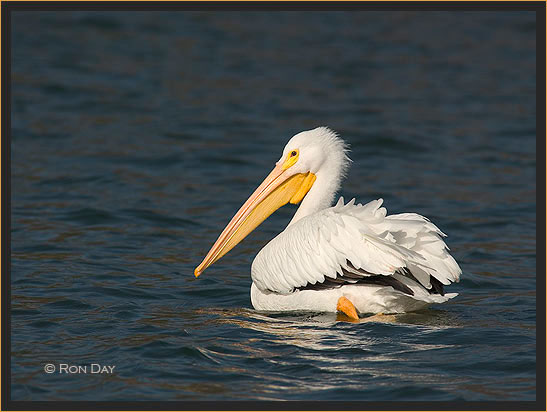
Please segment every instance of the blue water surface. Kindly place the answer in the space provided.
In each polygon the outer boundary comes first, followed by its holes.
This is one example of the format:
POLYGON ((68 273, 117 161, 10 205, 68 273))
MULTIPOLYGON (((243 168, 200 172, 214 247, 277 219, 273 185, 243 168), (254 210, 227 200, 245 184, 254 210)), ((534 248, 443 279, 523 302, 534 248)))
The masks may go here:
POLYGON ((534 400, 536 395, 536 275, 535 136, 536 96, 535 15, 531 12, 173 12, 14 12, 12 19, 12 314, 12 400, 534 400), (292 134, 322 125, 332 127, 351 145, 354 162, 340 194, 364 203, 382 196, 389 213, 416 212, 427 216, 449 235, 447 242, 463 271, 461 282, 448 288, 459 297, 423 311, 353 324, 333 314, 307 313, 273 314, 256 312, 249 301, 250 265, 257 251, 286 226, 297 207, 283 207, 237 247, 196 280, 192 273, 229 219, 271 169, 292 134), (94 364, 115 366, 113 373, 58 373, 60 364, 84 366, 94 364), (58 367, 54 374, 43 371, 46 363, 58 367))

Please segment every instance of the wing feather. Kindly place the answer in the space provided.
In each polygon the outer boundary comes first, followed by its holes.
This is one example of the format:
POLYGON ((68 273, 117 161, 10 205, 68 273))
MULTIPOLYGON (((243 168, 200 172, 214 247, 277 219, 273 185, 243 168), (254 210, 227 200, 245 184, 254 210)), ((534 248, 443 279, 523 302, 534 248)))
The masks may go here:
POLYGON ((335 206, 305 217, 293 224, 266 245, 259 253, 253 262, 251 275, 258 288, 284 294, 312 285, 324 284, 335 285, 344 282, 360 282, 370 276, 370 283, 393 285, 401 290, 411 288, 415 293, 418 286, 439 294, 443 286, 459 280, 461 271, 442 238, 446 236, 440 229, 423 216, 413 213, 406 213, 388 216, 382 198, 363 205, 355 204, 355 198, 345 205, 342 196, 335 206), (401 279, 410 279, 402 286, 397 286, 401 279), (392 277, 396 280, 382 279, 379 275, 392 277))

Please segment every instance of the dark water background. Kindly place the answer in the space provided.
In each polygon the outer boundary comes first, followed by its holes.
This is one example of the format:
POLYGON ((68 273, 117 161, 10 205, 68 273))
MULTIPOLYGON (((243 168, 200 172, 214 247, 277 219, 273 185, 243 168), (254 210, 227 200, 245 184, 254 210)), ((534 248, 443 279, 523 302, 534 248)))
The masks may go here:
POLYGON ((229 399, 294 400, 534 400, 536 395, 535 90, 535 15, 530 12, 79 12, 15 12, 12 21, 12 400, 225 400, 229 399), (321 125, 333 127, 351 144, 354 164, 340 194, 364 202, 383 196, 389 213, 416 212, 428 216, 449 235, 448 244, 464 272, 460 283, 448 289, 461 295, 446 304, 376 322, 345 323, 332 314, 266 314, 253 311, 249 296, 251 260, 260 248, 287 224, 295 208, 283 208, 196 281, 192 273, 228 220, 273 166, 287 140, 297 132, 321 125), (114 374, 45 374, 45 363, 116 365, 114 374))

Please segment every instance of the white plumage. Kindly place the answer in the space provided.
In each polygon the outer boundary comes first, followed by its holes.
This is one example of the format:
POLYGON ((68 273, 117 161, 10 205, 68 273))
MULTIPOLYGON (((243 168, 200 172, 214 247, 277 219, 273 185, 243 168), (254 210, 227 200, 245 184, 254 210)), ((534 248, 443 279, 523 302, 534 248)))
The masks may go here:
POLYGON ((268 243, 258 254, 252 263, 251 274, 252 279, 251 302, 257 310, 282 311, 291 310, 336 311, 340 297, 347 298, 360 313, 397 313, 419 309, 431 303, 441 303, 457 295, 444 293, 443 286, 458 281, 461 271, 442 238, 446 236, 426 218, 414 213, 405 213, 388 216, 380 198, 363 205, 355 203, 354 199, 345 205, 342 197, 337 204, 331 207, 336 192, 349 166, 346 144, 330 129, 322 127, 295 135, 287 144, 274 170, 234 217, 196 271, 196 276, 230 249, 276 209, 289 201, 294 192, 304 194, 301 205, 286 229, 268 243), (290 179, 296 175, 301 178, 292 185, 290 179), (246 230, 241 230, 247 225, 252 227, 246 230), (292 190, 285 199, 284 193, 292 190))
POLYGON ((431 295, 425 290, 431 288, 430 276, 433 276, 445 285, 459 281, 461 270, 448 251, 440 230, 425 217, 412 213, 407 213, 388 216, 381 199, 369 202, 365 205, 354 204, 354 199, 345 205, 342 196, 335 206, 307 216, 290 226, 271 241, 260 251, 252 263, 251 274, 253 282, 252 301, 254 308, 261 310, 305 310, 328 311, 328 307, 335 308, 339 296, 349 297, 359 311, 365 313, 395 313, 419 309, 431 303, 442 303, 458 294, 431 295), (380 287, 372 285, 345 285, 329 290, 296 290, 309 284, 323 283, 327 277, 333 279, 342 276, 342 269, 352 272, 353 268, 362 269, 368 273, 394 277, 414 291, 412 297, 388 286, 380 287), (417 281, 395 272, 405 267, 409 269, 417 281), (326 302, 325 297, 332 295, 330 302, 326 302))

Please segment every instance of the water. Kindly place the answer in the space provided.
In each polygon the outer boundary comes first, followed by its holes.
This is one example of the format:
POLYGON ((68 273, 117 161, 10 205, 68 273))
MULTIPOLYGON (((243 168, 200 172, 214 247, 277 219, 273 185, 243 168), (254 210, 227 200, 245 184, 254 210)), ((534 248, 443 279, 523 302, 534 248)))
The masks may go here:
POLYGON ((449 13, 419 12, 274 12, 150 12, 17 12, 13 15, 12 158, 12 400, 532 400, 536 399, 535 86, 535 15, 530 12, 449 13), (351 144, 354 163, 340 194, 365 202, 382 196, 390 213, 417 212, 429 217, 449 235, 448 244, 464 272, 460 283, 448 289, 461 295, 447 303, 419 312, 354 324, 320 313, 267 314, 253 311, 249 296, 251 260, 261 247, 287 224, 296 208, 285 206, 197 280, 192 273, 229 219, 273 166, 287 140, 297 132, 321 125, 333 127, 351 144), (46 365, 115 365, 113 374, 46 374, 46 365))

